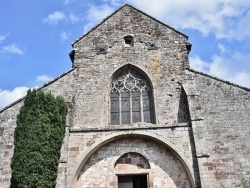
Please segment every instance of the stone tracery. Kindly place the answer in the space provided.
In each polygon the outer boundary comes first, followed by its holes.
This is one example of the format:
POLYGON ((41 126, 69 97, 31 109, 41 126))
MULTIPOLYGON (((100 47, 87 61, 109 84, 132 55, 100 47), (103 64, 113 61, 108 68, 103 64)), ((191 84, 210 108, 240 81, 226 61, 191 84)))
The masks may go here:
POLYGON ((152 90, 149 83, 146 78, 143 77, 139 72, 128 67, 126 67, 114 78, 111 84, 110 94, 111 108, 111 124, 130 124, 138 122, 146 122, 151 123, 153 122, 152 105, 152 90))
POLYGON ((113 80, 111 89, 111 93, 118 93, 131 92, 135 92, 139 91, 141 92, 150 90, 150 88, 148 85, 146 80, 142 79, 138 73, 134 71, 133 72, 129 69, 128 68, 128 73, 125 72, 125 75, 124 72, 123 73, 124 75, 120 76, 116 79, 113 80))

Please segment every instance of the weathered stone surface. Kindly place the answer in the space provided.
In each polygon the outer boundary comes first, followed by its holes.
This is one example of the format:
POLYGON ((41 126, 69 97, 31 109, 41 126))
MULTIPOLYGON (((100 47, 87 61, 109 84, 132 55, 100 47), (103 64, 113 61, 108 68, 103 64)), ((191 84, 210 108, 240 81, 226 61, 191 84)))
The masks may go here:
MULTIPOLYGON (((240 183, 238 175, 242 173, 248 182, 250 181, 250 152, 249 148, 250 138, 250 90, 193 70, 189 69, 188 55, 190 46, 185 35, 139 11, 129 5, 125 5, 88 33, 73 43, 74 53, 70 53, 74 68, 40 89, 64 97, 68 105, 67 127, 58 168, 57 187, 118 187, 117 173, 131 174, 132 172, 149 174, 149 187, 203 187, 238 187, 240 183), (149 79, 153 89, 153 109, 156 123, 137 122, 132 124, 116 125, 110 125, 110 86, 115 72, 128 64, 135 69, 145 73, 149 79), (133 39, 131 44, 125 40, 126 36, 133 39), (117 159, 125 161, 116 166, 117 159), (147 167, 147 160, 151 168, 147 167), (138 156, 133 158, 133 154, 138 156)), ((16 118, 23 101, 19 101, 14 104, 0 111, 0 179, 1 187, 6 188, 10 186, 11 171, 10 166, 13 153, 13 136, 16 125, 16 118)))
POLYGON ((171 151, 160 145, 149 140, 132 138, 128 138, 112 142, 101 148, 94 154, 91 157, 82 169, 79 179, 75 187, 118 187, 118 183, 112 181, 116 180, 117 176, 125 174, 148 174, 149 179, 148 183, 152 185, 152 187, 183 187, 189 188, 191 185, 185 170, 179 161, 171 151), (119 160, 119 156, 123 156, 124 160, 117 165, 117 160, 119 160), (138 168, 138 163, 144 166, 144 164, 146 168, 138 168), (143 152, 144 156, 138 154, 143 152), (136 156, 134 158, 133 155, 137 154, 136 156), (133 151, 128 153, 127 151, 133 151))
POLYGON ((240 184, 239 177, 242 173, 248 182, 250 181, 249 162, 250 152, 249 148, 250 122, 250 94, 249 89, 242 88, 205 75, 191 70, 186 73, 192 78, 194 83, 188 86, 191 90, 195 91, 197 95, 195 96, 188 94, 188 97, 193 129, 197 155, 205 154, 209 154, 210 158, 199 158, 199 166, 201 174, 201 178, 203 187, 212 187, 216 184, 226 187, 236 187, 240 184), (202 119, 196 121, 194 117, 202 117, 202 119))
POLYGON ((22 101, 12 107, 0 112, 0 127, 1 127, 3 131, 1 136, 0 137, 0 179, 1 187, 6 188, 10 186, 11 173, 11 169, 10 165, 11 163, 11 159, 13 155, 14 143, 14 132, 16 125, 16 117, 22 104, 22 101))

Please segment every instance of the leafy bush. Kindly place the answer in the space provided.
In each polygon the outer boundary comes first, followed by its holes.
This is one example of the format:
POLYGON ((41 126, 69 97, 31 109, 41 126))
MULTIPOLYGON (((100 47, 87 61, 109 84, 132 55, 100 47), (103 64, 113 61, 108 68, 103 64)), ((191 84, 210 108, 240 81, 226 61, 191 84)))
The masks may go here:
POLYGON ((239 176, 238 177, 240 180, 242 188, 250 188, 250 186, 248 185, 246 180, 242 173, 237 175, 239 176))
POLYGON ((47 94, 42 91, 29 90, 25 99, 24 104, 21 108, 17 118, 17 126, 14 133, 14 141, 15 147, 11 165, 12 171, 11 187, 14 188, 50 188, 55 187, 56 183, 57 171, 60 155, 60 150, 62 145, 65 132, 67 107, 62 97, 55 97, 51 94, 47 94))

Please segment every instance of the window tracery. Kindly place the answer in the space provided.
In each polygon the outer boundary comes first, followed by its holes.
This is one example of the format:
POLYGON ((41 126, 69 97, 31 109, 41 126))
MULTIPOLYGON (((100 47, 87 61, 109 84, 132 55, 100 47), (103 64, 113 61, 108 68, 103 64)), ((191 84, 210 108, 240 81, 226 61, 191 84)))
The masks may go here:
POLYGON ((111 109, 111 124, 130 124, 138 122, 146 122, 151 123, 153 122, 152 107, 152 90, 148 81, 138 72, 130 68, 126 68, 115 77, 112 82, 111 87, 110 93, 111 109))

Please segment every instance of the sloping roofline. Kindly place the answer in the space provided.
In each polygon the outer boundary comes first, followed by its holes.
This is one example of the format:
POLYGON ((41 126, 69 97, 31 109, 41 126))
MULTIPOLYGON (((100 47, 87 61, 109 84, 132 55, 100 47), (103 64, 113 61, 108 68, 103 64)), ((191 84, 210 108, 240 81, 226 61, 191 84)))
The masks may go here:
POLYGON ((185 69, 188 70, 191 72, 205 76, 221 82, 225 83, 229 85, 232 85, 233 86, 247 91, 250 92, 250 88, 245 87, 231 82, 226 80, 224 80, 220 78, 207 74, 203 72, 198 71, 190 68, 185 69))
MULTIPOLYGON (((244 90, 250 92, 250 88, 249 88, 242 86, 239 85, 228 81, 226 80, 221 79, 217 77, 207 74, 203 72, 197 71, 193 69, 189 68, 185 69, 191 72, 205 76, 216 80, 227 84, 244 90)), ((74 70, 76 69, 74 68, 73 68, 68 71, 60 75, 53 80, 47 83, 46 83, 42 86, 37 89, 38 90, 40 90, 53 83, 59 79, 63 77, 68 74, 74 70)), ((20 102, 24 100, 26 96, 23 97, 8 105, 2 109, 0 110, 0 114, 1 113, 11 107, 20 102)))
MULTIPOLYGON (((128 6, 149 17, 159 23, 165 26, 182 35, 187 38, 188 38, 188 36, 172 27, 160 21, 144 12, 128 4, 125 4, 122 6, 110 15, 104 19, 101 23, 98 24, 85 34, 80 37, 72 43, 72 46, 77 42, 94 30, 104 22, 112 16, 123 8, 123 7, 128 6)), ((247 91, 250 91, 250 88, 249 88, 235 84, 231 82, 221 79, 205 73, 203 72, 197 71, 193 69, 189 68, 186 69, 190 71, 210 78, 226 83, 226 84, 234 86, 247 91)), ((56 81, 61 78, 73 71, 76 68, 72 68, 66 72, 58 76, 58 77, 51 81, 38 88, 37 90, 40 90, 56 81)), ((0 109, 0 113, 1 113, 11 107, 25 99, 25 96, 19 99, 7 106, 2 109, 0 109)))
POLYGON ((91 29, 86 33, 84 34, 74 41, 73 41, 71 45, 73 46, 76 43, 86 36, 101 25, 107 20, 123 8, 127 6, 134 9, 135 10, 147 16, 157 22, 161 24, 178 33, 182 35, 188 39, 188 36, 185 34, 170 26, 162 22, 155 18, 140 10, 126 3, 127 4, 125 4, 119 8, 110 15, 105 18, 98 24, 91 29))
MULTIPOLYGON (((71 69, 66 72, 65 72, 54 79, 46 83, 40 87, 36 89, 38 91, 53 83, 63 77, 68 74, 74 70, 76 69, 74 68, 71 69)), ((26 95, 25 96, 17 100, 6 106, 2 109, 0 109, 0 113, 1 113, 9 108, 22 101, 25 99, 26 95)))

